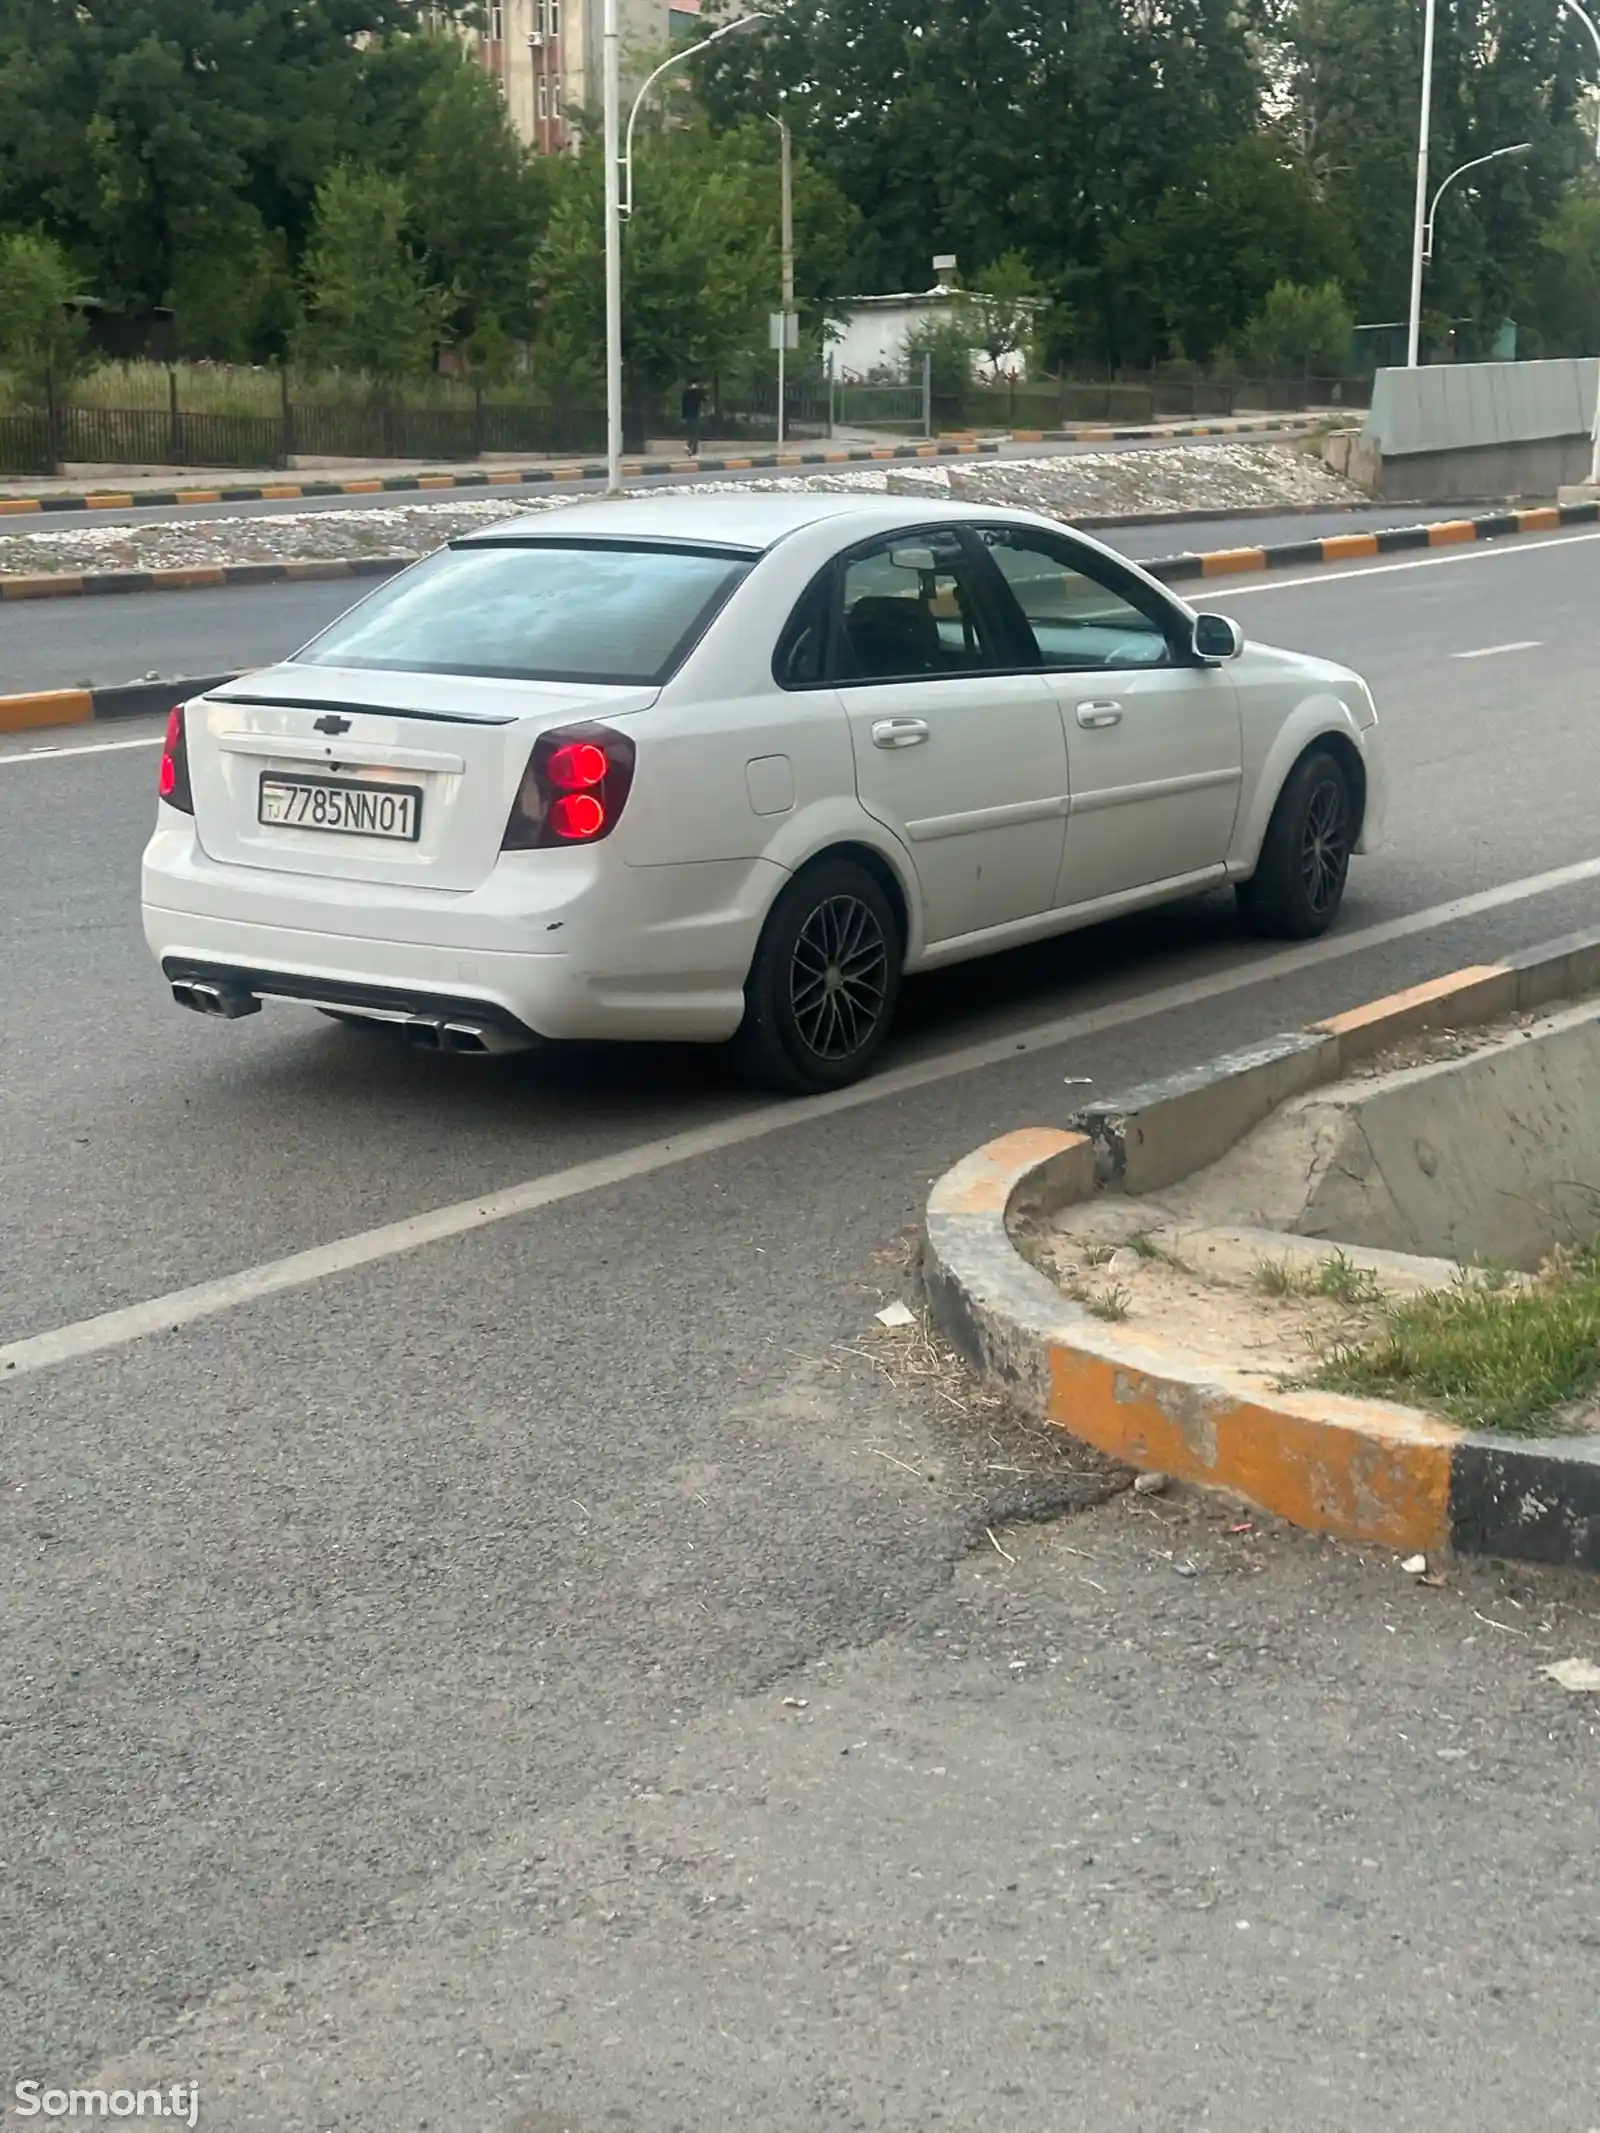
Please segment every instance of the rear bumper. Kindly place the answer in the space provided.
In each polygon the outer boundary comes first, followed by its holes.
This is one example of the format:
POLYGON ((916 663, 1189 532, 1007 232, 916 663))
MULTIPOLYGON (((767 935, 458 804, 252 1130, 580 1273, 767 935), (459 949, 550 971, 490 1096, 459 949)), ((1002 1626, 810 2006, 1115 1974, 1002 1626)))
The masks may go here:
POLYGON ((449 894, 325 881, 219 864, 200 851, 189 820, 164 809, 142 866, 143 918, 147 942, 169 978, 202 977, 256 994, 401 1014, 476 1016, 512 1033, 543 1038, 719 1041, 733 1034, 743 1014, 743 985, 766 912, 786 875, 769 861, 714 862, 635 869, 597 853, 516 855, 534 865, 501 862, 478 892, 449 894), (551 856, 580 866, 538 865, 551 856))

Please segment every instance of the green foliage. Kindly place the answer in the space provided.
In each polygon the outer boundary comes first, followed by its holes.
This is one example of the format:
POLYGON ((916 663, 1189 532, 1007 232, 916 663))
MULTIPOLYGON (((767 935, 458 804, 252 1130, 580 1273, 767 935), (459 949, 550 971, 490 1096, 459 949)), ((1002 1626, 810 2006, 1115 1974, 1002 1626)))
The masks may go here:
POLYGON ((1337 281, 1327 280, 1311 287, 1288 281, 1276 282, 1239 337, 1238 350, 1246 375, 1259 378, 1343 375, 1349 360, 1354 321, 1337 281))
POLYGON ((0 239, 0 365, 30 398, 41 400, 50 381, 61 388, 87 366, 86 337, 80 314, 69 307, 81 294, 73 268, 59 244, 37 233, 17 233, 0 239))
POLYGON ((39 222, 92 268, 97 293, 109 304, 135 308, 164 303, 197 240, 222 257, 236 240, 242 218, 300 244, 315 190, 339 156, 360 150, 369 52, 361 40, 397 33, 413 18, 407 0, 306 0, 294 7, 268 7, 259 0, 79 0, 70 8, 49 0, 0 0, 0 225, 39 222))
POLYGON ((1382 1325, 1374 1337, 1340 1343, 1330 1350, 1311 1381, 1326 1388, 1400 1400, 1437 1410, 1467 1426, 1538 1435, 1573 1426, 1562 1411, 1600 1384, 1600 1259, 1592 1247, 1555 1262, 1536 1286, 1518 1289, 1473 1275, 1444 1290, 1382 1306, 1382 1325))
POLYGON ((414 229, 439 284, 455 292, 451 332, 462 339, 474 335, 489 316, 513 338, 528 338, 533 328, 532 261, 547 215, 547 175, 513 133, 503 99, 489 76, 451 40, 440 40, 444 53, 420 94, 421 120, 408 155, 395 166, 405 177, 414 229))
POLYGON ((318 191, 314 225, 303 268, 307 314, 295 337, 295 359, 312 366, 368 372, 374 379, 393 382, 429 371, 451 307, 451 295, 432 284, 407 235, 407 200, 402 184, 381 174, 341 164, 318 191))
POLYGON ((1339 219, 1317 196, 1307 176, 1266 139, 1253 136, 1235 142, 1195 166, 1187 182, 1162 194, 1148 222, 1119 241, 1113 253, 1122 273, 1145 293, 1165 353, 1207 361, 1238 335, 1280 282, 1321 284, 1353 273, 1353 254, 1339 219))
POLYGON ((974 277, 974 287, 966 302, 966 317, 971 346, 981 351, 994 371, 1006 366, 1034 342, 1037 317, 1043 308, 1043 290, 1026 257, 1013 248, 974 277))
POLYGON ((1534 303, 1532 310, 1540 325, 1541 352, 1550 356, 1592 354, 1600 344, 1600 193, 1591 186, 1568 193, 1542 237, 1533 270, 1534 303))
MULTIPOLYGON (((778 164, 776 132, 752 124, 718 136, 700 122, 642 135, 635 147, 635 212, 624 233, 624 365, 631 383, 657 392, 693 375, 708 377, 766 341, 766 315, 778 306, 780 285, 778 164)), ((559 168, 549 227, 537 263, 542 295, 539 349, 544 367, 592 376, 603 351, 602 162, 595 143, 559 168)), ((834 188, 797 156, 794 186, 798 302, 818 317, 846 273, 854 219, 834 188)))
POLYGON ((937 398, 948 400, 964 398, 971 384, 973 374, 974 324, 965 306, 950 314, 926 318, 907 332, 905 339, 905 366, 913 382, 920 379, 925 359, 930 364, 931 390, 937 398))

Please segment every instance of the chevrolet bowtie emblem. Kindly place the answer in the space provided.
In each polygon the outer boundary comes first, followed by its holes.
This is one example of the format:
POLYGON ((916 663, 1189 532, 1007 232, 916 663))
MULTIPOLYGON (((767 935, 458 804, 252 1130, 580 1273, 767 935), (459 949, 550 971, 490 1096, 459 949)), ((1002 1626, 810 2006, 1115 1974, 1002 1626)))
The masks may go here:
POLYGON ((336 714, 329 714, 318 718, 314 723, 314 730, 330 736, 339 735, 349 731, 352 723, 349 719, 336 714))

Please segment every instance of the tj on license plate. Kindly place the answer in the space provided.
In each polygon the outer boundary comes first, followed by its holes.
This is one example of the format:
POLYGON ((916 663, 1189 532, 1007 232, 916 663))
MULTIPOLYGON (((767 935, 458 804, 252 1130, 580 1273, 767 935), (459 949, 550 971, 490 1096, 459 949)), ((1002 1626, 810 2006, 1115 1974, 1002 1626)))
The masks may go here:
POLYGON ((322 778, 263 774, 259 786, 258 819, 264 825, 328 831, 402 841, 417 841, 420 835, 421 788, 322 778))

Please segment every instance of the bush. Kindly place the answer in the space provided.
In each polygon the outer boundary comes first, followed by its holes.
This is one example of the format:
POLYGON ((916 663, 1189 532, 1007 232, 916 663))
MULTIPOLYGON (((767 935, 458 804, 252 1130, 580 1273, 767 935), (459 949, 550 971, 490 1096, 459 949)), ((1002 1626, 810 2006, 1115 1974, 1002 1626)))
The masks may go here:
POLYGON ((913 384, 920 381, 924 358, 931 358, 931 385, 935 398, 964 398, 972 384, 973 348, 970 324, 962 314, 949 317, 927 319, 908 331, 904 342, 906 373, 913 384))
POLYGON ((1312 287, 1279 280, 1239 335, 1238 352, 1249 374, 1261 378, 1341 375, 1347 366, 1354 323, 1338 283, 1329 279, 1312 287))
POLYGON ((65 251, 53 240, 40 234, 16 233, 0 239, 0 367, 8 372, 15 388, 29 401, 42 401, 50 382, 62 389, 90 366, 86 329, 77 305, 82 293, 65 251))

